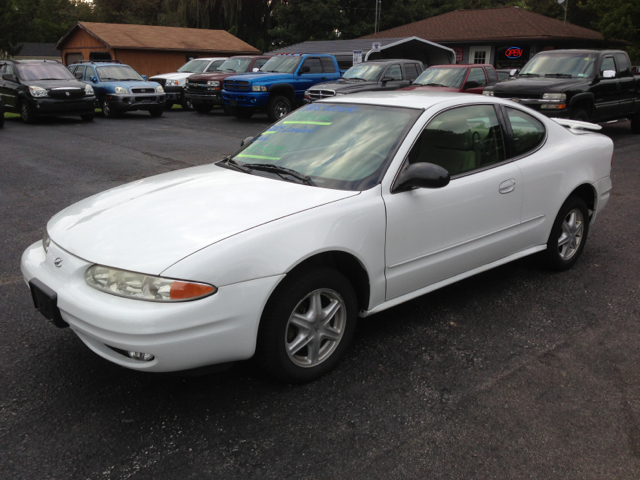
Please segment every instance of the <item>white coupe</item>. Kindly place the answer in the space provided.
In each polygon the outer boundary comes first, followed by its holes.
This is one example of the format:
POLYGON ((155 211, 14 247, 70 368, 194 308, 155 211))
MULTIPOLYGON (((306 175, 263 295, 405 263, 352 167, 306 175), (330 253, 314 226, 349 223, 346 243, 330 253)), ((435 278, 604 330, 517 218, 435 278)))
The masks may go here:
POLYGON ((93 352, 123 367, 154 372, 180 371, 256 357, 263 368, 286 382, 303 382, 317 378, 334 367, 350 344, 358 317, 366 317, 475 274, 538 252, 554 270, 571 268, 584 250, 589 228, 610 199, 613 144, 590 123, 550 119, 516 103, 498 98, 450 93, 391 92, 349 95, 307 105, 245 142, 238 152, 216 163, 159 175, 106 191, 66 208, 48 221, 46 238, 24 251, 21 267, 36 307, 59 328, 69 326, 93 352))

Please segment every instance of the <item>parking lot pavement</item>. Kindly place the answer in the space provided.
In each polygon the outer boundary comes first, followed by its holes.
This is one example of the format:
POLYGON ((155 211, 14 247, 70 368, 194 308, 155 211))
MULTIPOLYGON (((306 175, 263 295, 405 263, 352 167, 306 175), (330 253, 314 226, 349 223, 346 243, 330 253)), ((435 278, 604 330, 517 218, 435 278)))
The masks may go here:
POLYGON ((640 475, 640 188, 639 136, 630 135, 628 123, 610 126, 603 131, 616 142, 612 174, 615 193, 590 232, 586 250, 574 270, 550 274, 529 257, 471 278, 361 321, 354 342, 344 362, 332 373, 311 384, 293 387, 274 382, 250 362, 241 362, 225 373, 189 378, 121 369, 93 354, 69 331, 52 328, 32 307, 28 291, 19 275, 19 257, 24 248, 41 237, 47 219, 66 205, 100 191, 144 176, 211 161, 232 152, 244 137, 255 134, 268 125, 262 116, 245 123, 215 111, 208 115, 170 111, 158 120, 139 113, 112 122, 98 117, 92 125, 73 120, 47 120, 30 127, 10 119, 1 130, 0 221, 0 407, 0 478, 267 479, 477 478, 482 479, 639 479, 640 475))

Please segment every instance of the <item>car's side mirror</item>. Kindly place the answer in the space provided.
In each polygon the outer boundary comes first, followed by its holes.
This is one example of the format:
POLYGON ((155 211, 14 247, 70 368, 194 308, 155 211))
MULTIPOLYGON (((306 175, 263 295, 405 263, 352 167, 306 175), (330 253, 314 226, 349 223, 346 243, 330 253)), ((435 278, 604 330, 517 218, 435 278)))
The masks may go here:
POLYGON ((308 66, 302 66, 299 71, 299 74, 309 73, 310 71, 310 67, 308 66))
POLYGON ((90 79, 93 83, 98 83, 98 78, 95 76, 91 76, 90 79))
POLYGON ((603 79, 604 78, 606 79, 615 78, 616 76, 616 71, 614 70, 604 70, 601 75, 603 79))
POLYGON ((148 78, 146 75, 141 75, 141 76, 145 82, 146 80, 147 82, 148 78))
POLYGON ((512 69, 509 73, 509 77, 514 77, 518 74, 520 70, 518 69, 512 69))
POLYGON ((471 80, 466 82, 463 87, 463 90, 474 88, 476 88, 480 86, 479 82, 471 80))
POLYGON ((250 137, 246 137, 241 143, 241 147, 244 147, 246 144, 251 143, 254 137, 252 136, 248 136, 250 137))
POLYGON ((423 162, 408 165, 400 174, 393 189, 393 193, 397 193, 407 191, 416 188, 428 188, 432 189, 444 187, 449 184, 450 179, 450 175, 448 171, 442 167, 434 164, 423 162))
POLYGON ((257 72, 261 70, 258 68, 254 68, 253 67, 252 72, 257 72))
POLYGON ((6 73, 2 75, 2 79, 5 80, 16 83, 18 83, 17 79, 11 74, 7 73, 6 73))

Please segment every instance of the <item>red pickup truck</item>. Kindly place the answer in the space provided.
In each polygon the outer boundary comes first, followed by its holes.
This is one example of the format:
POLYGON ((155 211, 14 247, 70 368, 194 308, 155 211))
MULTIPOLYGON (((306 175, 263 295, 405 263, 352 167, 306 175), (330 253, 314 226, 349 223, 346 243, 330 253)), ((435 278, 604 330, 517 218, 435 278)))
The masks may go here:
POLYGON ((488 64, 456 64, 452 65, 436 65, 428 67, 411 85, 402 89, 403 90, 436 91, 460 92, 469 93, 482 94, 485 88, 496 84, 498 80, 496 72, 493 66, 488 64))

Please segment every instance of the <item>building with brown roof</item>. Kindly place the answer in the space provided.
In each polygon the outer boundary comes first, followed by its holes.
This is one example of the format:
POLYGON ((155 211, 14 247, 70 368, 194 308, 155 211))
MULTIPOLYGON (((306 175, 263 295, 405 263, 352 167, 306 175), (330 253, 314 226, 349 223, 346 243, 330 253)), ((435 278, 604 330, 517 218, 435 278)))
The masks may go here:
POLYGON ((131 66, 140 73, 148 76, 175 71, 190 59, 205 57, 226 57, 236 55, 257 55, 260 51, 224 30, 213 30, 143 25, 96 23, 92 22, 79 22, 65 34, 55 46, 61 51, 64 64, 68 65, 79 60, 100 60, 111 59, 120 61, 131 66))
POLYGON ((402 37, 419 37, 455 49, 457 63, 491 63, 497 68, 519 68, 534 55, 540 51, 559 48, 603 48, 603 36, 598 32, 515 7, 500 7, 480 10, 458 10, 366 36, 361 38, 371 40, 402 37))

